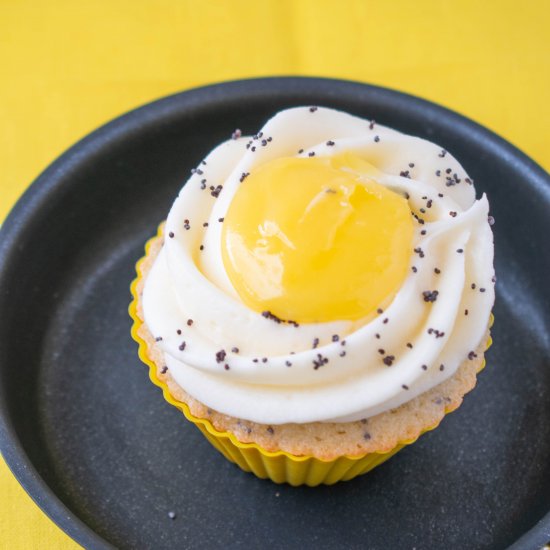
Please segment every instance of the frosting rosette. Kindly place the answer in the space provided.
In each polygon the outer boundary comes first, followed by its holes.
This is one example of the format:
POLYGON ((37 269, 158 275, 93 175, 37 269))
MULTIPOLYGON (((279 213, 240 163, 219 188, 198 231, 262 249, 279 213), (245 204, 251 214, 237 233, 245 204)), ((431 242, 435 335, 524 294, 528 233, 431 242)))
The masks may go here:
POLYGON ((263 424, 326 422, 348 422, 370 417, 401 405, 451 377, 465 360, 472 359, 486 334, 494 298, 493 238, 490 226, 489 205, 485 195, 476 201, 474 184, 454 157, 437 145, 345 113, 322 107, 298 107, 279 112, 254 136, 246 137, 235 131, 232 138, 216 147, 193 171, 170 210, 164 229, 164 244, 147 276, 142 298, 144 320, 164 356, 165 364, 175 381, 191 396, 220 413, 263 424), (284 320, 268 311, 259 311, 247 305, 233 283, 223 259, 224 220, 244 181, 270 163, 287 158, 337 159, 339 167, 359 181, 370 181, 404 198, 412 220, 412 238, 404 277, 391 297, 363 316, 316 322, 284 320))

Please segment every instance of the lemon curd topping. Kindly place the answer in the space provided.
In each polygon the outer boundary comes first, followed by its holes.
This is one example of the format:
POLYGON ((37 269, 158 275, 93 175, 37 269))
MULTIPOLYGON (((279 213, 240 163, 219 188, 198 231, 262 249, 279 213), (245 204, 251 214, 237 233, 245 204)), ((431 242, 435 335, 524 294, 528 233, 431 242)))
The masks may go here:
POLYGON ((350 152, 330 157, 283 157, 265 163, 250 173, 243 181, 234 196, 224 220, 221 243, 223 263, 230 281, 243 302, 254 311, 267 312, 281 319, 305 323, 361 319, 392 299, 408 274, 413 236, 413 221, 408 203, 402 196, 377 183, 373 178, 376 170, 368 163, 350 152))

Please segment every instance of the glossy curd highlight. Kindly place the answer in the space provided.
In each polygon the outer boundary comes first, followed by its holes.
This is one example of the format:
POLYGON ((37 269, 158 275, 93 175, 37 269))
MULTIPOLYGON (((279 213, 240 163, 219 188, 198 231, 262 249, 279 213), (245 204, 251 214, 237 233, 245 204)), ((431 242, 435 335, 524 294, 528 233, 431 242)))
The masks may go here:
POLYGON ((351 153, 328 157, 284 157, 265 163, 246 176, 235 194, 225 217, 221 242, 223 263, 230 281, 243 302, 254 311, 267 312, 283 320, 306 323, 361 319, 389 302, 403 283, 409 267, 413 235, 413 221, 407 201, 400 195, 377 183, 372 177, 375 171, 371 165, 351 153))

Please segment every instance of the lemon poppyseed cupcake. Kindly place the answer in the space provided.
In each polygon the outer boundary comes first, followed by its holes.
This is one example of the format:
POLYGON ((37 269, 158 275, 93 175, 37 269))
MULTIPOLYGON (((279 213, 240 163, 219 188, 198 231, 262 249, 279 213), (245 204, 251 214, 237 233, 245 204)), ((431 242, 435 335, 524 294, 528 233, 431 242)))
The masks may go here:
POLYGON ((350 479, 371 469, 439 423, 445 414, 457 408, 476 382, 476 375, 484 364, 494 299, 493 239, 487 197, 476 200, 473 182, 453 156, 434 144, 332 109, 302 106, 277 113, 254 137, 243 137, 239 131, 215 149, 193 171, 156 236, 148 244, 132 289, 133 335, 140 345, 140 357, 149 365, 152 380, 163 388, 166 399, 183 411, 221 453, 247 471, 280 482, 314 485, 350 479))

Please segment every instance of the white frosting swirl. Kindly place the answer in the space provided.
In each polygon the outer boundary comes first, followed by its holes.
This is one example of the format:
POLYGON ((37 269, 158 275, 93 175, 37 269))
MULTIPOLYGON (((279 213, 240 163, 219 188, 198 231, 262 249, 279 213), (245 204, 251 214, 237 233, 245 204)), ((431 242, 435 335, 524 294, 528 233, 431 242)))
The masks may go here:
POLYGON ((147 277, 143 297, 145 323, 164 351, 166 364, 177 383, 191 395, 213 409, 232 416, 266 424, 321 421, 343 422, 368 417, 402 404, 450 377, 485 335, 494 298, 493 238, 488 219, 489 204, 485 196, 476 201, 474 186, 457 160, 434 144, 332 109, 300 107, 278 112, 255 137, 231 139, 214 149, 194 172, 180 192, 167 218, 164 245, 147 277), (409 198, 409 205, 417 217, 410 274, 385 312, 357 321, 341 321, 294 326, 273 321, 247 308, 240 300, 225 271, 221 254, 221 223, 244 174, 275 158, 306 155, 329 156, 349 151, 377 167, 368 177, 409 198), (424 293, 438 290, 437 299, 430 302, 424 293))

